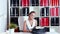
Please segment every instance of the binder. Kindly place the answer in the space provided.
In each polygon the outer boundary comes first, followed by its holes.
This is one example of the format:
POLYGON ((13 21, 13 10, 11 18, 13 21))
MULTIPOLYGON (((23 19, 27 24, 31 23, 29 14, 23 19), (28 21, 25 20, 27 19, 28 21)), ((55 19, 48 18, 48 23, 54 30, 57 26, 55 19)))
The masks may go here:
POLYGON ((16 8, 16 16, 19 16, 19 8, 16 8))
POLYGON ((44 16, 44 8, 41 8, 40 15, 40 16, 44 16))
POLYGON ((36 6, 39 6, 39 0, 36 0, 36 6))
POLYGON ((43 7, 45 8, 41 8, 40 15, 43 16, 49 16, 49 7, 43 7))
POLYGON ((59 6, 59 0, 50 0, 50 6, 59 6))
POLYGON ((60 16, 58 15, 59 9, 60 8, 56 8, 55 12, 56 10, 56 16, 60 16))
POLYGON ((40 0, 40 6, 48 6, 48 0, 40 0))
POLYGON ((50 15, 53 16, 54 16, 54 12, 55 8, 50 8, 50 15))
POLYGON ((12 8, 12 13, 13 15, 11 16, 15 16, 15 12, 16 8, 12 8))
POLYGON ((49 18, 47 17, 43 17, 45 18, 40 18, 40 26, 49 26, 49 18))
POLYGON ((10 0, 10 6, 19 6, 19 0, 10 0))
POLYGON ((30 0, 30 5, 33 6, 39 6, 39 0, 30 0))
POLYGON ((23 7, 20 12, 20 16, 28 16, 29 11, 29 7, 23 7))
POLYGON ((51 26, 59 26, 59 18, 57 17, 52 17, 51 20, 51 26))
POLYGON ((21 6, 29 6, 29 0, 21 0, 21 4, 20 2, 21 6))
POLYGON ((14 7, 15 5, 16 7, 16 0, 11 0, 14 7))
POLYGON ((49 7, 45 7, 46 9, 46 16, 49 16, 49 7))
POLYGON ((50 15, 53 16, 58 16, 58 9, 60 8, 50 8, 50 15))

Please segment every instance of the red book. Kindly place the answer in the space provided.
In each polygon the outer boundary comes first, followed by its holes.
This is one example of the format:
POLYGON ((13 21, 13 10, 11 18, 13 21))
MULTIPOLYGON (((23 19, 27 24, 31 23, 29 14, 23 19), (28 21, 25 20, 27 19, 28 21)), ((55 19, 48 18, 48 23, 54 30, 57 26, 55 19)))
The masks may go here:
POLYGON ((48 0, 40 0, 40 6, 48 6, 48 0))
POLYGON ((59 4, 59 0, 50 0, 50 6, 58 6, 59 4))
POLYGON ((22 6, 29 6, 29 0, 22 0, 21 3, 22 6))
POLYGON ((49 18, 40 18, 40 26, 49 26, 49 18))
POLYGON ((50 8, 50 15, 53 16, 54 16, 54 12, 55 8, 50 8))
POLYGON ((58 16, 58 8, 50 8, 50 15, 53 16, 58 16))
POLYGON ((56 13, 55 11, 57 17, 58 15, 58 8, 56 8, 56 13))

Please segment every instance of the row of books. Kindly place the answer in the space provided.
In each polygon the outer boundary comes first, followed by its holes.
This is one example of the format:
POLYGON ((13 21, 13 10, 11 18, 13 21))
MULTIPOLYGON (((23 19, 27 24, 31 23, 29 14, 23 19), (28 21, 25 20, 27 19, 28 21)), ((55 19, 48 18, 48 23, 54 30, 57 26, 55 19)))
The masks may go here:
POLYGON ((14 5, 20 6, 18 5, 25 6, 30 6, 28 5, 33 6, 59 6, 59 0, 11 0, 10 3, 10 4, 16 6, 14 5))
POLYGON ((10 16, 19 16, 19 8, 10 8, 10 16))
MULTIPOLYGON (((49 10, 49 7, 43 7, 45 8, 41 8, 40 11, 37 12, 41 15, 39 16, 49 16, 50 13, 50 16, 59 16, 59 8, 50 8, 49 10)), ((19 10, 20 12, 20 16, 27 16, 29 12, 30 8, 29 10, 29 7, 23 7, 22 9, 16 8, 12 8, 11 7, 10 12, 13 16, 14 13, 15 16, 15 11, 18 17, 19 14, 19 10)), ((35 10, 34 9, 34 11, 35 11, 35 10)))
POLYGON ((49 17, 45 17, 39 18, 37 17, 35 18, 37 21, 38 26, 50 26, 48 25, 53 26, 59 26, 59 17, 53 17, 49 19, 49 17), (50 19, 51 19, 51 20, 50 21, 50 19))
POLYGON ((43 16, 49 16, 50 13, 50 16, 59 16, 59 8, 58 7, 54 8, 50 8, 49 10, 49 7, 44 7, 46 8, 41 8, 40 15, 43 16))

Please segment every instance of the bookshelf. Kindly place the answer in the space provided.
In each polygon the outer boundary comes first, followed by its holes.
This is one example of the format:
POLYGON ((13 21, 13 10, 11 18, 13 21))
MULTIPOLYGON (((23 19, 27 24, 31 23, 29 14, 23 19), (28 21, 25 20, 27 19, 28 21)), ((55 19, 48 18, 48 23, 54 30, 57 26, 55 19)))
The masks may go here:
MULTIPOLYGON (((32 11, 35 11, 37 14, 36 15, 35 18, 38 21, 38 26, 40 26, 42 25, 46 27, 50 27, 50 26, 59 26, 60 25, 60 21, 59 21, 60 20, 60 14, 59 13, 60 13, 60 2, 59 2, 60 0, 9 0, 9 16, 10 16, 10 20, 13 18, 17 18, 17 21, 19 17, 23 17, 24 18, 24 16, 28 17, 28 13, 32 11), (44 22, 45 22, 45 24, 40 24, 44 22), (47 25, 46 25, 47 22, 47 25), (42 21, 43 20, 43 22, 42 21), (45 21, 46 21, 46 22, 45 21)), ((16 22, 17 24, 18 22, 16 22)), ((13 22, 15 22, 13 21, 13 22)), ((11 22, 11 21, 10 21, 11 22)), ((23 23, 22 23, 23 24, 23 23)), ((20 24, 21 25, 21 24, 20 24)))

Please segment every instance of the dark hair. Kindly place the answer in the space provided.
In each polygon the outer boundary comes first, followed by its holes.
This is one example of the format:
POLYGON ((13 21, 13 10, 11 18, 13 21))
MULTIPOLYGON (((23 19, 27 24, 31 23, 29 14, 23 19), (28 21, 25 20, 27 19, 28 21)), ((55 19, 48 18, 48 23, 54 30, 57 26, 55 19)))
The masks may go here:
POLYGON ((28 15, 28 16, 33 13, 35 13, 35 11, 31 11, 28 15))

